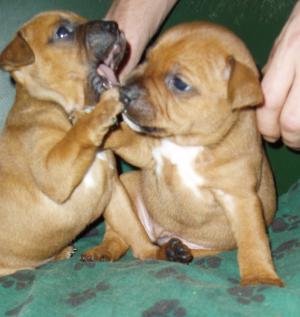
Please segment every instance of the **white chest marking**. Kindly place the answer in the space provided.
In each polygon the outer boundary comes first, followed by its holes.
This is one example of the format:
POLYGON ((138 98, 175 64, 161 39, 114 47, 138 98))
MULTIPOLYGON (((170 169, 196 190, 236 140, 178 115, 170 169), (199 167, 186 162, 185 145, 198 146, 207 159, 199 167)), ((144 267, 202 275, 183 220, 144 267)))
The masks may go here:
POLYGON ((176 166, 179 175, 183 183, 189 188, 197 195, 200 195, 198 187, 204 184, 204 178, 195 171, 195 161, 197 157, 204 149, 203 147, 199 146, 181 146, 174 143, 168 140, 163 140, 160 145, 153 150, 152 154, 156 163, 156 172, 158 176, 161 174, 163 167, 164 163, 164 159, 169 160, 172 164, 176 166))

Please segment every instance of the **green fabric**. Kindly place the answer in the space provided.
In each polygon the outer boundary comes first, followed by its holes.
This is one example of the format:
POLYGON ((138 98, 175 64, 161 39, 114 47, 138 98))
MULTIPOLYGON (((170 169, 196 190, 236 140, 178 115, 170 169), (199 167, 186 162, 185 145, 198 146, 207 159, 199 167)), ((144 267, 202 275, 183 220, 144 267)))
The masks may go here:
POLYGON ((280 198, 279 210, 270 232, 274 260, 278 272, 286 284, 284 288, 261 286, 243 288, 239 286, 239 274, 235 251, 225 253, 211 257, 197 258, 189 265, 160 261, 139 261, 128 254, 119 261, 114 263, 103 262, 91 263, 80 262, 80 253, 97 243, 103 234, 103 223, 76 243, 78 251, 72 259, 46 265, 34 271, 24 271, 0 279, 0 316, 41 317, 53 316, 64 317, 87 316, 172 317, 195 316, 252 316, 300 316, 300 181, 280 198))

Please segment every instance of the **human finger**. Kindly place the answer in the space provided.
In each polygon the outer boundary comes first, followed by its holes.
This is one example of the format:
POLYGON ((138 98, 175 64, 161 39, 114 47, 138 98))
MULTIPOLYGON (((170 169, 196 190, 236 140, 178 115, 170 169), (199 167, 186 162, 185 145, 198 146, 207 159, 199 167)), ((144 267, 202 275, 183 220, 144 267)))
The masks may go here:
POLYGON ((295 74, 296 75, 283 108, 281 112, 280 119, 280 126, 282 139, 285 144, 290 147, 294 149, 300 149, 300 88, 299 90, 300 84, 300 72, 295 74))
POLYGON ((262 81, 262 88, 264 96, 264 103, 261 107, 257 108, 257 122, 259 131, 267 141, 274 142, 280 137, 280 125, 279 120, 282 109, 284 105, 293 81, 295 71, 293 63, 291 63, 291 58, 292 52, 286 49, 284 43, 279 43, 269 60, 265 69, 265 75, 262 81))

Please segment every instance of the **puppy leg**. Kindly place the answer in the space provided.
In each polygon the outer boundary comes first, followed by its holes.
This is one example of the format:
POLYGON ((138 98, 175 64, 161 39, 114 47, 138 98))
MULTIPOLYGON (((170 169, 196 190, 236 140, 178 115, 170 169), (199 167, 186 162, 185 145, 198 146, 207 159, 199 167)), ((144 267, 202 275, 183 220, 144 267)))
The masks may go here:
POLYGON ((100 259, 107 258, 110 260, 115 260, 125 253, 129 246, 131 247, 134 256, 142 260, 156 258, 157 253, 159 248, 152 244, 133 210, 133 207, 130 201, 127 193, 120 181, 116 178, 114 188, 111 200, 104 214, 105 221, 107 225, 107 231, 105 234, 104 241, 98 246, 84 253, 83 258, 86 259, 100 259))
POLYGON ((154 139, 146 135, 141 135, 137 133, 132 130, 123 122, 119 125, 119 128, 110 132, 105 139, 103 144, 103 148, 111 150, 115 153, 121 157, 127 162, 137 167, 142 168, 146 168, 152 164, 152 151, 154 139))
POLYGON ((257 195, 244 193, 238 197, 234 197, 223 193, 218 192, 217 196, 227 213, 238 247, 238 257, 241 279, 241 285, 270 284, 270 285, 283 286, 283 283, 276 273, 273 265, 269 243, 263 219, 262 208, 261 203, 257 195))
POLYGON ((100 261, 102 260, 113 261, 117 260, 123 256, 127 251, 129 247, 121 237, 112 229, 108 223, 105 223, 105 229, 106 229, 102 243, 91 249, 87 251, 80 256, 83 261, 100 261))
POLYGON ((65 133, 58 128, 56 132, 51 133, 51 138, 48 129, 39 129, 36 135, 32 134, 35 146, 32 151, 32 157, 39 157, 39 160, 32 159, 30 162, 33 175, 37 184, 42 191, 55 201, 62 203, 66 201, 76 187, 82 180, 95 157, 97 149, 102 143, 105 136, 110 128, 114 123, 118 114, 122 110, 122 106, 118 100, 118 91, 111 89, 103 94, 100 101, 92 112, 83 116, 65 133))
POLYGON ((17 271, 20 269, 15 268, 17 269, 9 268, 1 268, 0 266, 0 277, 9 275, 13 274, 17 271))
MULTIPOLYGON (((134 256, 142 260, 151 258, 155 260, 157 252, 159 248, 157 246, 153 245, 134 211, 134 208, 128 196, 129 191, 126 192, 125 188, 121 182, 117 181, 112 197, 111 201, 107 209, 104 214, 105 221, 109 223, 115 232, 119 234, 122 238, 131 248, 134 256), (120 214, 120 207, 122 211, 121 210, 122 214, 120 214)), ((124 176, 128 174, 126 173, 124 176)))

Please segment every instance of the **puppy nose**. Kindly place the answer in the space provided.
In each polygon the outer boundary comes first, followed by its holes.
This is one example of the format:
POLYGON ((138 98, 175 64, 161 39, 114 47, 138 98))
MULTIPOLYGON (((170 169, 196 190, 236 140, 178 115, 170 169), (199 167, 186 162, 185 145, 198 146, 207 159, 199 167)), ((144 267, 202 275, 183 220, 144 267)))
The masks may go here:
POLYGON ((112 21, 103 21, 103 29, 109 32, 114 34, 118 32, 119 28, 118 29, 118 24, 116 22, 112 21))
POLYGON ((130 106, 130 104, 138 99, 140 94, 139 91, 139 87, 136 85, 130 85, 128 86, 124 86, 120 88, 120 100, 122 104, 126 107, 130 106))
POLYGON ((131 100, 127 93, 127 91, 126 87, 121 87, 119 93, 120 98, 119 96, 121 102, 125 107, 129 106, 131 100))

